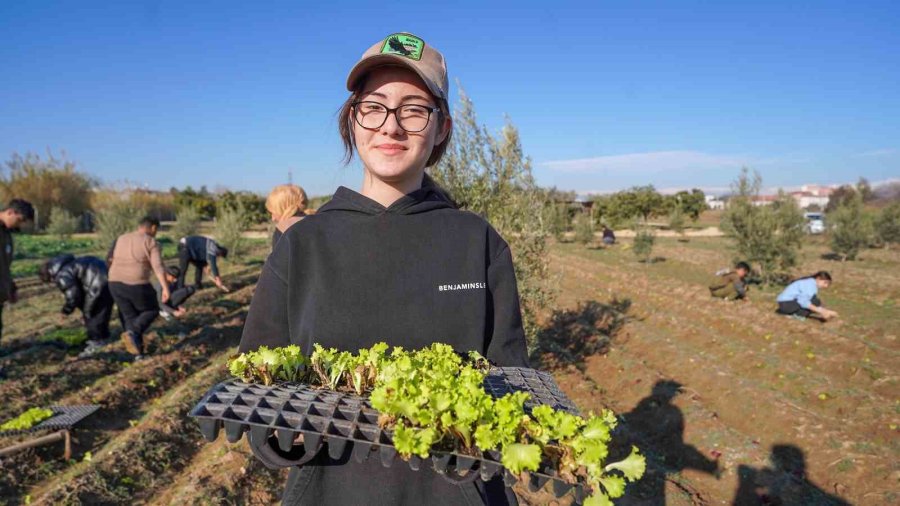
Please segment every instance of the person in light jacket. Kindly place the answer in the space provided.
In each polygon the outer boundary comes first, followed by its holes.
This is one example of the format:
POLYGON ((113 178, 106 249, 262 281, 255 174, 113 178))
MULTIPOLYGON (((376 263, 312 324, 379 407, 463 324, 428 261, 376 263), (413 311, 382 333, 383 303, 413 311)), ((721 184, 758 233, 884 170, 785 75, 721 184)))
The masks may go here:
POLYGON ((798 279, 789 284, 776 298, 778 305, 777 313, 804 319, 815 313, 824 320, 829 320, 839 315, 837 312, 824 307, 818 296, 818 290, 827 288, 831 285, 832 279, 829 273, 825 271, 820 271, 812 275, 798 279))

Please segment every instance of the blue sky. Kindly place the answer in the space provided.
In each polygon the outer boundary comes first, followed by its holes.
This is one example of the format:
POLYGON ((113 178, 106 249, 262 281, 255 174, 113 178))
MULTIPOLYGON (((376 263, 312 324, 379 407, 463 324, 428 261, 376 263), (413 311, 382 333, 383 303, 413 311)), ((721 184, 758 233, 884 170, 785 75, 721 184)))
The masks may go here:
POLYGON ((854 181, 862 175, 875 182, 900 176, 900 2, 483 2, 364 2, 78 2, 4 2, 0 3, 0 160, 15 152, 63 150, 84 170, 109 183, 128 181, 160 188, 207 185, 263 191, 286 180, 288 169, 311 194, 330 193, 339 184, 359 187, 360 166, 342 167, 334 114, 345 97, 345 76, 365 48, 392 32, 412 31, 445 53, 452 79, 459 80, 475 103, 481 122, 498 130, 507 114, 518 128, 540 184, 585 192, 614 190, 637 184, 653 184, 660 188, 725 188, 744 164, 760 171, 767 186, 854 181))

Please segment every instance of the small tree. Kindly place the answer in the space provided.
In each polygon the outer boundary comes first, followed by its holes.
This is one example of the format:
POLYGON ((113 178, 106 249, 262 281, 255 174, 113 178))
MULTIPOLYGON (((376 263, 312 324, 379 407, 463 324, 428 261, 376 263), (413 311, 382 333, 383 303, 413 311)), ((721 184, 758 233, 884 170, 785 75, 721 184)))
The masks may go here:
POLYGON ((543 210, 547 202, 547 193, 538 187, 533 177, 530 160, 524 153, 518 131, 509 120, 497 136, 479 124, 472 101, 460 90, 459 105, 455 108, 453 137, 441 162, 429 169, 429 173, 463 208, 478 214, 488 220, 508 243, 513 256, 522 310, 523 324, 530 348, 533 348, 539 328, 537 315, 550 304, 553 295, 548 282, 549 256, 547 239, 550 235, 550 226, 544 220, 543 210))
POLYGON ((229 257, 235 259, 239 259, 244 252, 246 241, 243 236, 243 232, 250 226, 250 217, 248 212, 241 202, 237 202, 235 205, 227 207, 222 206, 217 209, 216 216, 215 237, 217 242, 229 249, 229 257))
POLYGON ((200 223, 200 215, 196 208, 192 207, 185 207, 178 210, 176 216, 176 222, 172 229, 172 234, 176 241, 183 237, 194 235, 196 234, 200 223))
POLYGON ((590 246, 594 239, 594 233, 592 221, 589 214, 583 212, 579 212, 574 219, 574 224, 575 240, 579 243, 586 246, 590 246))
POLYGON ((751 197, 758 196, 762 178, 754 171, 751 176, 749 169, 744 168, 732 186, 733 194, 728 202, 728 206, 722 218, 721 227, 734 241, 735 257, 743 259, 756 264, 762 278, 766 282, 778 281, 786 277, 790 269, 796 264, 799 251, 802 245, 805 220, 794 199, 782 192, 774 203, 768 206, 754 206, 751 197))
POLYGON ((140 208, 132 206, 129 202, 122 201, 118 202, 113 202, 97 213, 96 218, 96 223, 99 239, 102 247, 108 247, 121 235, 136 229, 140 220, 144 214, 144 210, 140 208))
POLYGON ((867 246, 871 241, 873 234, 871 220, 864 214, 862 195, 857 193, 846 199, 832 212, 827 215, 827 220, 831 237, 831 247, 834 252, 841 256, 843 260, 855 260, 860 249, 867 246))
POLYGON ((668 222, 669 229, 680 235, 680 240, 686 240, 685 236, 686 220, 685 214, 679 206, 675 206, 669 216, 669 224, 668 222))
POLYGON ((654 231, 645 226, 637 225, 635 227, 636 233, 633 244, 633 251, 638 260, 645 263, 650 262, 653 249, 655 242, 655 235, 654 231))
POLYGON ((878 216, 875 222, 875 230, 878 236, 885 246, 889 248, 893 245, 900 243, 900 202, 896 202, 884 208, 878 216))
POLYGON ((46 230, 48 234, 54 235, 64 240, 69 238, 78 231, 80 219, 61 207, 53 207, 50 212, 49 223, 46 230))

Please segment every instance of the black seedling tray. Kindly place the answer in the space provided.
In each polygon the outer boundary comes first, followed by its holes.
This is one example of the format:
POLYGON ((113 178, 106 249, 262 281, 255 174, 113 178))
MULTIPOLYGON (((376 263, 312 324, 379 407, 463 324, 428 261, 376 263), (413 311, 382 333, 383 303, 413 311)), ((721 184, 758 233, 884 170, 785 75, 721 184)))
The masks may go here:
MULTIPOLYGON (((372 407, 366 397, 296 384, 281 384, 265 386, 232 380, 220 383, 212 388, 191 411, 189 416, 197 418, 203 435, 209 441, 215 441, 221 428, 225 430, 227 441, 237 443, 246 431, 251 450, 266 466, 274 469, 301 465, 311 460, 326 446, 330 458, 339 459, 348 452, 356 462, 364 462, 375 452, 383 466, 390 467, 398 457, 392 441, 392 433, 378 426, 379 412, 372 407), (293 444, 298 433, 303 435, 303 445, 293 444)), ((531 394, 526 410, 540 403, 578 415, 577 407, 560 391, 550 374, 531 369, 506 367, 492 369, 485 379, 485 390, 497 397, 516 391, 525 391, 531 394)), ((508 487, 520 479, 502 467, 500 452, 487 452, 477 455, 432 451, 430 464, 436 472, 452 482, 474 481, 479 478, 486 481, 500 474, 508 487)), ((553 494, 560 497, 574 489, 576 503, 582 503, 586 493, 583 486, 570 484, 562 480, 549 462, 544 462, 538 472, 529 472, 527 486, 532 491, 537 491, 551 481, 553 494)), ((424 460, 414 455, 408 462, 411 469, 419 470, 424 460)))
POLYGON ((100 405, 80 405, 76 406, 51 406, 48 408, 54 412, 53 416, 28 429, 5 431, 0 431, 0 437, 13 436, 48 430, 57 430, 70 429, 76 424, 99 409, 100 405))

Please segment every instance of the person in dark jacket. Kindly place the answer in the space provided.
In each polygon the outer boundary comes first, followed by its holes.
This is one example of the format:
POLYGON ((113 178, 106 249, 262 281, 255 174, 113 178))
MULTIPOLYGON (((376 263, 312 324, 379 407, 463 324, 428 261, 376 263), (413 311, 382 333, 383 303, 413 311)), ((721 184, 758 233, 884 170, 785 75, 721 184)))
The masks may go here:
POLYGON ((64 294, 65 302, 61 310, 62 315, 70 315, 77 309, 81 310, 88 337, 88 348, 100 347, 110 336, 109 323, 114 303, 108 287, 108 274, 106 262, 102 259, 92 256, 76 257, 70 254, 61 254, 42 264, 39 276, 45 283, 54 283, 64 294))
POLYGON ((178 250, 180 274, 177 283, 178 288, 184 287, 188 266, 193 265, 195 269, 194 286, 198 291, 201 287, 204 268, 208 269, 215 285, 221 290, 225 292, 229 291, 222 281, 218 270, 217 257, 227 258, 228 249, 220 245, 213 239, 201 236, 189 236, 179 239, 178 250))
POLYGON ((602 234, 602 241, 604 245, 610 246, 615 244, 616 240, 614 231, 604 224, 602 234))
MULTIPOLYGON (((339 129, 349 158, 358 153, 364 170, 361 192, 339 187, 330 202, 286 231, 264 265, 245 323, 239 350, 245 352, 264 346, 298 345, 309 355, 315 343, 352 352, 382 342, 416 350, 437 342, 447 343, 460 352, 476 350, 500 366, 527 366, 527 354, 511 251, 503 238, 479 215, 458 210, 446 194, 425 173, 425 167, 437 164, 446 148, 452 125, 448 102, 448 82, 443 56, 413 34, 394 34, 417 49, 405 54, 383 40, 371 47, 351 71, 346 85, 351 93, 340 112, 339 129)), ((282 500, 285 505, 413 505, 516 504, 516 497, 499 479, 462 484, 451 483, 425 465, 417 472, 398 462, 386 469, 375 457, 360 463, 345 458, 333 459, 323 451, 307 464, 292 468, 282 500)))
POLYGON ((11 265, 14 255, 14 249, 12 231, 18 231, 19 226, 34 219, 34 208, 30 202, 20 199, 12 199, 7 206, 0 211, 0 336, 2 336, 3 325, 2 320, 2 313, 3 305, 7 302, 13 304, 18 301, 17 288, 11 273, 11 265))
POLYGON ((168 321, 175 317, 180 317, 187 313, 184 304, 196 291, 196 287, 189 285, 178 288, 177 283, 178 279, 181 273, 181 269, 176 266, 170 266, 166 268, 165 278, 170 290, 170 297, 168 301, 162 301, 162 292, 161 287, 157 284, 154 285, 160 300, 160 315, 168 321))

